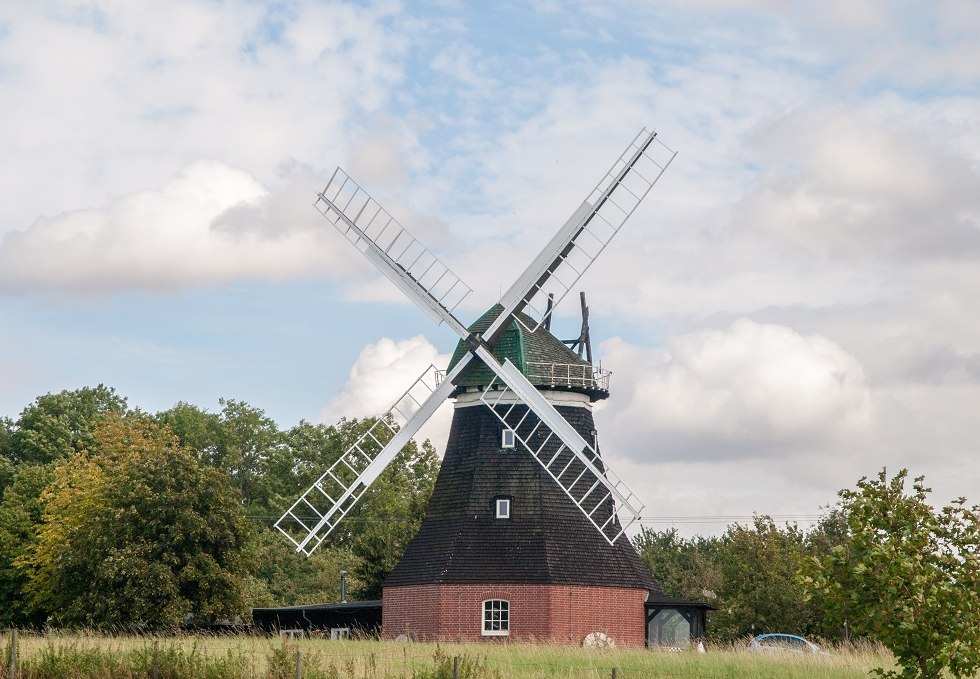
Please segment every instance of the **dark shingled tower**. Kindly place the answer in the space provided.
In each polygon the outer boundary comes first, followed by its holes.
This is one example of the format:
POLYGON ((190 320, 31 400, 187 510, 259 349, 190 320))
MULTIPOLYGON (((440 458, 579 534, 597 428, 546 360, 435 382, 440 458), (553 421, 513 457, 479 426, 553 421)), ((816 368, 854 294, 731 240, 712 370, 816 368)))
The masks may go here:
MULTIPOLYGON (((488 599, 507 602, 507 635, 513 638, 538 639, 578 643, 591 632, 601 632, 628 646, 644 643, 644 603, 650 594, 664 596, 625 535, 611 545, 519 441, 514 448, 502 447, 502 423, 477 397, 494 378, 484 364, 477 364, 457 383, 455 411, 444 459, 421 529, 384 583, 384 628, 387 636, 407 634, 420 638, 478 639, 486 635, 483 605, 488 599), (498 518, 497 499, 509 500, 509 517, 498 518)), ((591 404, 608 396, 608 385, 601 374, 543 327, 532 333, 512 318, 493 350, 499 361, 508 358, 542 392, 587 442, 597 440, 591 404)), ((502 311, 497 305, 470 327, 471 332, 482 333, 502 311)), ((589 508, 595 518, 610 516, 612 499, 603 506, 589 508)), ((524 439, 537 420, 532 414, 517 431, 524 439)), ((518 404, 507 420, 520 420, 527 408, 518 404)), ((459 343, 449 369, 462 357, 466 348, 459 343)), ((557 437, 551 451, 559 449, 557 437)))

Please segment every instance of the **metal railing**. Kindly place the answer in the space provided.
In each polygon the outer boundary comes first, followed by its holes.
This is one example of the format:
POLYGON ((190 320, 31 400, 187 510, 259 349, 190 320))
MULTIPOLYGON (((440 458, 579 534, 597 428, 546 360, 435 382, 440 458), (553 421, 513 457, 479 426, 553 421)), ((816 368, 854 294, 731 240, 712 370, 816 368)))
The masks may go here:
POLYGON ((555 387, 581 388, 605 391, 609 390, 610 371, 597 366, 582 364, 568 364, 537 362, 526 362, 526 375, 529 381, 536 385, 547 385, 555 387))
MULTIPOLYGON (((529 381, 538 386, 545 385, 554 387, 579 388, 604 391, 608 392, 611 372, 600 367, 580 364, 563 364, 540 362, 526 362, 527 372, 526 376, 529 381)), ((434 374, 436 386, 440 385, 445 378, 446 371, 436 370, 434 374)))

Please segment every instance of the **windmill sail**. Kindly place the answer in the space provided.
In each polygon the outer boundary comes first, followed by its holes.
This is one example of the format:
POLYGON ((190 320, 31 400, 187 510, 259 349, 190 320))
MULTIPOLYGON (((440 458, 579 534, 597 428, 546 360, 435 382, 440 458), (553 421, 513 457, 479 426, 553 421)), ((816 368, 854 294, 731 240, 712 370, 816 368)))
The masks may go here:
MULTIPOLYGON (((534 331, 547 319, 553 309, 563 299, 629 218, 675 157, 677 153, 658 140, 655 133, 643 129, 634 139, 590 194, 523 274, 515 282, 500 301, 507 313, 522 311, 538 323, 528 330, 534 331)), ((495 327, 487 333, 492 337, 495 327)))
POLYGON ((428 315, 438 324, 451 317, 452 313, 472 290, 465 283, 403 227, 365 191, 338 167, 323 191, 319 193, 314 205, 318 211, 428 315))
MULTIPOLYGON (((527 451, 534 457, 611 545, 641 516, 643 504, 627 485, 604 464, 593 447, 585 441, 533 386, 528 385, 533 393, 524 391, 518 395, 499 389, 495 379, 489 384, 480 397, 505 427, 514 431, 516 437, 527 451), (534 404, 524 403, 524 397, 534 404)), ((504 382, 512 389, 523 377, 508 359, 503 366, 503 371, 509 378, 504 382)))
MULTIPOLYGON (((387 413, 383 416, 346 451, 327 470, 276 522, 275 527, 294 544, 297 550, 309 556, 351 510, 373 482, 449 395, 453 388, 451 381, 441 379, 441 373, 433 366, 429 366, 387 413)), ((468 361, 461 361, 456 370, 461 371, 468 361)))

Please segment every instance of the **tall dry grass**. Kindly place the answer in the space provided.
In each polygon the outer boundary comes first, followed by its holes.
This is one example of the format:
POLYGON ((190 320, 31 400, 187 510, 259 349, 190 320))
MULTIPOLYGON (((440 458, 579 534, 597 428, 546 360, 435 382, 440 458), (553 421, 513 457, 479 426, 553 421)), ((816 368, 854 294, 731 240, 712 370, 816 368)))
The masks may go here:
MULTIPOLYGON (((460 677, 487 679, 605 679, 616 669, 618 679, 821 679, 865 678, 875 666, 892 667, 891 655, 877 645, 829 647, 827 655, 773 654, 749 653, 743 644, 709 646, 706 653, 624 649, 591 650, 542 644, 509 643, 457 644, 400 643, 371 640, 332 641, 321 639, 305 639, 291 642, 261 637, 231 636, 110 636, 91 633, 51 633, 43 635, 20 634, 18 679, 293 679, 296 675, 297 651, 301 654, 305 679, 452 679, 453 657, 460 657, 460 677)), ((7 679, 7 654, 9 636, 4 638, 0 678, 7 679)))

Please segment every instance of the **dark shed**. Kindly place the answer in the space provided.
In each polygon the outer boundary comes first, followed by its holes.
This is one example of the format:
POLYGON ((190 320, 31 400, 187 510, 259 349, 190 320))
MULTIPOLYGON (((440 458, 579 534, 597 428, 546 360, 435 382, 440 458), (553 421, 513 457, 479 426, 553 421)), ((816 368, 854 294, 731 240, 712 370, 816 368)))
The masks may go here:
POLYGON ((360 633, 373 635, 380 633, 382 618, 382 601, 364 601, 332 604, 319 604, 272 608, 252 608, 252 616, 254 625, 267 633, 275 633, 279 630, 301 629, 306 632, 315 631, 329 631, 339 629, 347 629, 352 634, 360 633))

